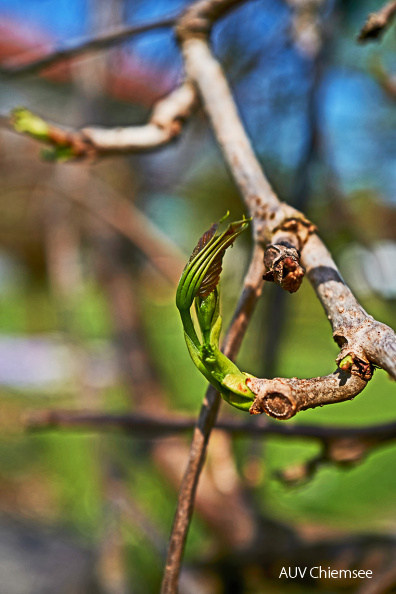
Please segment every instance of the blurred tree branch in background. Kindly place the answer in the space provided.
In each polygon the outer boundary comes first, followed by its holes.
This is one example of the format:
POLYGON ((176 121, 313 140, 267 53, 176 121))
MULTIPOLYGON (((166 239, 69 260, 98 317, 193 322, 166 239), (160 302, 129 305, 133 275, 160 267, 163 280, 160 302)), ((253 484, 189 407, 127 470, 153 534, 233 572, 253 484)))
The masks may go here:
MULTIPOLYGON (((130 27, 122 27, 115 31, 95 36, 94 38, 75 42, 72 47, 46 52, 46 55, 32 61, 30 57, 33 52, 28 52, 19 56, 0 66, 0 74, 10 77, 14 77, 38 73, 42 70, 54 65, 61 61, 68 60, 90 52, 95 52, 112 47, 123 42, 130 37, 151 31, 157 29, 170 28, 175 25, 177 18, 175 15, 169 17, 151 21, 130 27)), ((34 53, 41 50, 36 49, 34 53)))
POLYGON ((190 114, 195 104, 195 90, 190 83, 186 82, 168 96, 161 100, 155 107, 148 123, 144 126, 109 129, 101 128, 85 128, 78 132, 64 130, 53 125, 47 124, 40 118, 23 109, 14 110, 13 118, 14 126, 17 131, 23 132, 53 147, 53 152, 49 151, 44 156, 49 160, 63 160, 87 158, 92 159, 100 156, 149 150, 155 150, 167 144, 176 138, 181 132, 183 123, 190 114))
POLYGON ((381 37, 390 26, 392 23, 396 13, 396 2, 392 0, 388 2, 378 11, 369 15, 366 22, 359 33, 358 41, 365 42, 380 39, 381 37))

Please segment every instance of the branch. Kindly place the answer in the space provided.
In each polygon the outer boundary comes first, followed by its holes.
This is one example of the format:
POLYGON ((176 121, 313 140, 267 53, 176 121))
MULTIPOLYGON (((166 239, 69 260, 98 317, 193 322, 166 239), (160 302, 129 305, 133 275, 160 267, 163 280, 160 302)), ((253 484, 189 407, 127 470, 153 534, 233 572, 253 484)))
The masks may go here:
MULTIPOLYGON (((377 448, 396 440, 396 422, 359 427, 353 426, 325 426, 284 424, 271 422, 265 417, 258 417, 254 423, 225 418, 218 420, 214 429, 224 431, 233 436, 245 436, 263 438, 273 435, 289 438, 300 438, 318 441, 322 444, 321 452, 311 460, 282 469, 276 473, 277 478, 288 485, 304 482, 311 478, 321 466, 331 464, 346 466, 355 465, 361 462, 377 448)), ((25 427, 30 431, 67 430, 92 431, 96 432, 121 431, 134 437, 145 439, 156 439, 187 432, 194 429, 196 421, 193 417, 179 416, 167 417, 163 415, 156 417, 146 414, 113 414, 85 411, 41 410, 29 413, 24 420, 25 427)))
MULTIPOLYGON (((179 492, 178 503, 171 534, 161 592, 165 594, 172 594, 177 591, 177 586, 184 548, 193 511, 194 502, 199 478, 204 462, 208 442, 212 428, 215 424, 221 397, 211 385, 207 391, 194 432, 187 466, 179 492)), ((254 251, 252 260, 244 282, 244 287, 235 313, 223 345, 223 352, 231 359, 235 358, 258 299, 261 293, 262 284, 261 265, 263 254, 262 249, 258 244, 254 251)))
POLYGON ((30 57, 33 52, 37 55, 37 49, 18 55, 8 60, 4 63, 0 65, 0 74, 11 77, 15 77, 28 74, 35 74, 46 68, 64 60, 79 56, 86 53, 105 49, 121 43, 130 37, 153 30, 165 28, 171 28, 175 23, 178 15, 174 15, 127 27, 123 27, 111 32, 89 39, 73 41, 71 47, 55 50, 45 56, 33 61, 29 61, 30 57))
POLYGON ((382 88, 386 93, 391 100, 396 101, 396 81, 395 76, 388 73, 385 69, 379 58, 378 57, 371 60, 369 70, 372 75, 376 81, 382 88))
POLYGON ((242 195, 250 215, 253 219, 253 226, 257 240, 262 234, 265 223, 279 207, 279 202, 269 183, 265 177, 255 156, 249 140, 244 130, 227 82, 219 64, 212 54, 206 41, 200 38, 188 37, 185 28, 182 33, 187 37, 182 42, 182 48, 187 76, 195 82, 202 99, 204 109, 208 116, 219 144, 234 180, 242 195))
POLYGON ((373 319, 362 307, 342 279, 338 269, 328 251, 322 242, 316 235, 311 235, 302 251, 302 260, 306 268, 308 277, 318 296, 333 328, 333 337, 336 343, 341 347, 341 351, 336 361, 340 364, 346 357, 350 356, 352 360, 349 367, 350 373, 359 375, 366 380, 370 374, 369 365, 373 364, 385 370, 396 380, 396 336, 394 331, 386 325, 373 319))
POLYGON ((286 421, 300 411, 354 398, 358 394, 363 390, 367 382, 359 377, 339 369, 334 373, 328 376, 309 379, 299 379, 295 378, 287 379, 282 378, 266 379, 248 378, 246 383, 256 396, 253 404, 250 409, 250 414, 259 414, 263 412, 275 418, 286 421))
POLYGON ((141 126, 109 129, 93 127, 84 129, 80 132, 84 138, 99 154, 117 152, 133 152, 157 149, 169 143, 180 135, 184 122, 191 114, 196 105, 196 93, 194 87, 188 80, 163 99, 158 102, 154 108, 148 124, 141 126))
MULTIPOLYGON (((255 245, 254 261, 259 253, 259 245, 269 245, 276 232, 283 231, 292 233, 300 251, 312 236, 321 243, 313 234, 313 226, 299 213, 287 205, 280 203, 260 168, 241 122, 228 85, 220 66, 211 53, 207 40, 213 21, 212 16, 222 6, 224 11, 235 5, 236 1, 202 0, 194 5, 178 23, 176 31, 183 53, 187 75, 196 85, 225 159, 253 220, 255 245)), ((171 536, 161 592, 167 594, 176 593, 183 551, 191 518, 196 489, 210 432, 215 421, 219 404, 219 396, 209 387, 192 441, 188 466, 180 489, 177 509, 171 536)), ((246 325, 245 303, 242 299, 238 310, 239 319, 246 325)), ((225 355, 230 347, 229 338, 234 334, 240 336, 234 325, 225 342, 225 355)), ((252 286, 257 288, 252 299, 253 305, 261 288, 257 276, 252 286)), ((250 270, 256 274, 257 263, 253 261, 250 270)), ((331 309, 334 314, 338 304, 333 302, 331 309)), ((352 379, 352 385, 363 381, 352 379)), ((396 336, 393 341, 396 346, 396 336)))
MULTIPOLYGON (((375 364, 383 368, 396 378, 396 335, 389 327, 376 321, 364 311, 342 280, 338 270, 327 249, 315 233, 315 227, 299 212, 278 200, 260 168, 241 123, 227 83, 220 66, 211 53, 206 40, 187 33, 185 28, 181 41, 188 75, 196 84, 225 158, 253 219, 256 238, 268 246, 288 243, 301 251, 301 261, 333 327, 334 339, 343 348, 336 361, 345 369, 365 380, 371 378, 371 365, 375 364)), ((355 382, 348 382, 351 398, 365 386, 357 387, 355 382)), ((323 389, 330 388, 335 383, 329 380, 320 382, 323 389)), ((339 394, 344 401, 347 396, 344 386, 339 385, 339 394)), ((323 398, 319 398, 316 404, 323 404, 323 398)), ((334 401, 329 394, 329 402, 334 401)))
POLYGON ((184 122, 190 115, 196 104, 196 93, 194 87, 190 82, 186 81, 155 105, 148 123, 142 126, 121 127, 113 128, 88 127, 78 131, 68 130, 50 124, 23 108, 15 109, 12 115, 12 122, 16 131, 27 134, 39 141, 53 147, 42 156, 48 160, 68 160, 72 159, 93 158, 120 153, 130 153, 154 150, 165 146, 181 134, 184 122))
POLYGON ((265 413, 282 420, 289 419, 301 410, 352 399, 363 390, 373 371, 373 365, 381 367, 396 379, 396 336, 392 329, 369 316, 357 301, 342 279, 338 270, 328 251, 317 235, 311 234, 302 250, 302 260, 310 280, 333 328, 333 337, 341 349, 336 361, 339 367, 335 373, 324 377, 305 380, 276 378, 272 380, 262 379, 247 379, 246 384, 257 396, 251 408, 251 414, 265 413))
MULTIPOLYGON (((102 412, 52 410, 39 410, 28 413, 24 420, 25 427, 31 431, 39 431, 56 429, 67 430, 81 429, 87 431, 124 431, 138 437, 156 438, 165 435, 183 433, 195 429, 196 421, 195 417, 177 415, 168 418, 163 415, 156 417, 151 414, 126 413, 120 414, 100 413, 102 412)), ((290 438, 305 438, 326 441, 345 439, 362 439, 379 445, 396 439, 396 422, 358 427, 354 425, 331 426, 295 424, 282 424, 271 421, 265 417, 258 417, 254 423, 237 420, 233 418, 223 418, 218 420, 214 429, 225 431, 233 435, 254 435, 258 437, 263 437, 269 435, 278 435, 290 438)))
POLYGON ((379 40, 392 23, 396 13, 396 0, 392 0, 387 3, 378 11, 369 15, 357 38, 359 42, 363 43, 374 40, 379 40))
POLYGON ((194 428, 196 422, 194 418, 167 418, 162 415, 158 418, 148 415, 134 413, 116 414, 107 414, 85 411, 42 410, 32 412, 27 415, 24 421, 26 428, 31 431, 37 431, 57 429, 75 429, 99 431, 108 431, 121 430, 139 437, 156 438, 172 434, 188 431, 194 428))

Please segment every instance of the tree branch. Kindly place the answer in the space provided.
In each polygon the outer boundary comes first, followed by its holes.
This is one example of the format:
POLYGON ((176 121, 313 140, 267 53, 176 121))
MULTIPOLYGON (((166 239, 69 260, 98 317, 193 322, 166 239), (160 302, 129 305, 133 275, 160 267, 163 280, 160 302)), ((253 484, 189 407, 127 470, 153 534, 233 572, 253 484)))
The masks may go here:
POLYGON ((265 221, 272 215, 272 210, 277 210, 279 201, 262 171, 253 152, 250 142, 244 130, 227 82, 219 64, 213 56, 205 39, 188 37, 185 28, 182 33, 187 37, 182 42, 182 48, 187 76, 195 82, 202 99, 203 107, 209 118, 216 137, 235 182, 241 193, 250 215, 253 219, 253 226, 257 239, 262 234, 265 221))
MULTIPOLYGON (((220 403, 220 396, 213 387, 209 386, 205 396, 197 422, 195 427, 187 466, 179 492, 178 503, 171 534, 161 592, 163 594, 172 594, 177 591, 177 586, 184 548, 192 516, 195 497, 199 478, 204 462, 208 442, 212 428, 215 424, 220 403)), ((261 264, 263 253, 261 246, 256 245, 248 272, 245 278, 241 296, 232 321, 224 341, 222 350, 230 359, 234 359, 236 355, 262 289, 261 264)))
MULTIPOLYGON (((228 85, 221 68, 216 59, 212 56, 207 40, 213 21, 211 15, 213 10, 217 17, 220 4, 226 9, 235 5, 236 1, 208 0, 200 0, 179 22, 175 30, 182 48, 187 76, 195 83, 230 171, 240 191, 251 216, 253 216, 254 236, 256 246, 269 244, 277 231, 291 232, 298 243, 298 248, 302 249, 313 234, 314 228, 302 215, 287 205, 280 203, 260 168, 241 122, 228 85)), ((177 509, 171 536, 161 592, 165 594, 172 594, 177 591, 177 585, 183 551, 191 518, 195 493, 211 428, 215 422, 219 403, 219 396, 215 394, 213 389, 209 388, 192 441, 188 466, 180 489, 177 509)), ((348 379, 356 391, 356 384, 361 384, 363 380, 359 378, 348 379)), ((244 318, 244 302, 239 305, 240 319, 244 318)), ((335 311, 337 304, 333 303, 331 309, 331 316, 335 311)), ((226 339, 225 351, 227 355, 229 344, 226 339)), ((255 248, 255 259, 258 254, 258 247, 255 248)), ((256 277, 255 285, 260 287, 256 277)))
POLYGON ((382 36, 392 23, 396 13, 396 0, 392 0, 387 3, 378 11, 369 15, 357 38, 359 42, 364 43, 368 41, 377 40, 382 36))
POLYGON ((81 132, 83 137, 99 154, 117 152, 136 152, 157 149, 167 144, 180 135, 184 123, 196 106, 196 94, 195 87, 187 80, 167 96, 158 102, 154 108, 149 121, 145 126, 139 126, 109 129, 96 127, 84 128, 81 132))
POLYGON ((387 95, 391 100, 396 101, 396 79, 394 75, 388 73, 381 62, 381 61, 378 57, 371 60, 369 70, 375 80, 381 87, 387 95))
POLYGON ((250 414, 259 414, 263 412, 275 418, 286 421, 300 411, 346 400, 353 398, 363 390, 367 382, 359 377, 339 369, 334 373, 328 376, 309 379, 285 378, 266 379, 248 378, 246 383, 256 397, 250 410, 250 414))
MULTIPOLYGON (((211 53, 207 41, 201 34, 196 37, 184 27, 181 40, 187 74, 196 84, 227 163, 253 219, 256 238, 268 246, 288 243, 295 248, 301 250, 301 261, 333 327, 334 338, 342 349, 337 361, 343 369, 358 375, 364 380, 370 379, 372 372, 371 363, 382 367, 396 378, 396 335, 389 327, 376 321, 364 311, 342 280, 337 268, 325 246, 314 232, 315 228, 301 213, 279 201, 265 177, 257 161, 242 125, 221 67, 211 53)), ((334 375, 320 382, 321 389, 330 389, 328 402, 334 402, 334 375)), ((348 381, 347 386, 351 388, 350 397, 354 397, 364 386, 361 382, 358 390, 356 381, 348 381)), ((337 391, 342 400, 347 399, 347 389, 339 384, 337 391)), ((325 395, 317 399, 317 404, 323 404, 326 399, 325 395)), ((317 392, 318 381, 311 391, 311 396, 317 392)), ((309 406, 316 406, 312 399, 309 406)), ((260 407, 253 407, 256 413, 260 407)))
MULTIPOLYGON (((217 421, 214 430, 220 430, 234 436, 246 436, 260 438, 275 435, 287 438, 300 438, 318 441, 322 445, 320 453, 310 460, 284 468, 276 473, 277 478, 288 485, 304 482, 312 478, 319 468, 325 465, 334 464, 345 466, 360 463, 377 448, 396 440, 396 422, 364 426, 333 426, 297 425, 270 422, 266 417, 259 417, 255 423, 243 422, 230 418, 224 418, 217 421)), ((145 439, 156 439, 191 431, 196 426, 196 421, 193 417, 177 416, 167 417, 163 415, 157 418, 147 414, 110 414, 86 411, 40 410, 29 413, 23 422, 29 431, 70 430, 102 432, 113 431, 121 431, 134 437, 145 439)))
POLYGON ((374 364, 386 370, 396 380, 396 336, 393 330, 386 325, 375 320, 365 312, 343 280, 330 254, 318 236, 311 235, 302 251, 302 260, 306 268, 308 277, 318 296, 333 328, 333 338, 342 349, 336 361, 340 363, 346 356, 351 356, 352 360, 349 368, 352 374, 357 374, 366 379, 370 375, 369 364, 374 364))
POLYGON ((14 110, 12 120, 15 129, 19 132, 27 134, 43 143, 51 146, 52 150, 43 156, 49 160, 64 160, 101 157, 107 155, 148 151, 159 149, 178 137, 182 131, 185 120, 189 117, 196 105, 196 95, 195 88, 188 80, 158 102, 154 107, 148 123, 142 126, 135 126, 111 128, 89 127, 76 131, 64 129, 48 123, 23 108, 14 110))
POLYGON ((343 280, 329 252, 316 234, 310 233, 302 247, 301 261, 333 328, 333 337, 341 349, 336 361, 339 367, 335 373, 324 377, 305 380, 275 378, 274 380, 260 379, 248 379, 246 383, 256 396, 255 400, 250 410, 252 414, 258 414, 262 412, 283 420, 289 419, 301 410, 351 399, 361 392, 372 375, 374 365, 381 367, 396 379, 396 335, 391 328, 375 320, 365 312, 343 280))
MULTIPOLYGON (((72 411, 51 409, 32 411, 25 416, 24 424, 29 431, 39 431, 56 429, 69 430, 79 429, 87 431, 124 431, 138 437, 156 438, 165 435, 183 433, 194 429, 196 425, 195 417, 178 415, 169 417, 163 415, 156 417, 151 414, 126 413, 118 414, 103 413, 94 411, 72 411)), ((344 439, 362 439, 379 444, 396 439, 396 422, 364 426, 349 425, 331 426, 277 423, 261 416, 254 423, 242 421, 232 418, 220 418, 213 429, 225 431, 233 435, 253 435, 257 436, 278 435, 287 437, 315 439, 324 441, 344 439)))
MULTIPOLYGON (((30 59, 33 50, 25 52, 10 59, 0 65, 0 74, 11 77, 15 77, 30 74, 35 74, 46 68, 59 62, 79 56, 85 53, 92 52, 105 49, 121 43, 131 37, 140 34, 153 30, 165 28, 171 28, 176 23, 177 15, 173 15, 131 26, 119 28, 114 31, 88 39, 74 41, 71 45, 71 47, 55 50, 36 60, 32 61, 30 59)), ((38 50, 34 50, 36 56, 38 50)))

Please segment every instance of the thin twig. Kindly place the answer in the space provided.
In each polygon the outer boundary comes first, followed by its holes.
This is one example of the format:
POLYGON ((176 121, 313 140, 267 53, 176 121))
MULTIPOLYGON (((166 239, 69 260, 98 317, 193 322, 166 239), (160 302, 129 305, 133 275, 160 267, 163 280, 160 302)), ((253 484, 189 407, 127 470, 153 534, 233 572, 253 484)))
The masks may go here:
POLYGON ((369 15, 357 38, 359 42, 363 43, 369 41, 378 40, 390 26, 396 14, 396 0, 392 0, 387 3, 378 11, 369 15))
MULTIPOLYGON (((24 424, 29 431, 39 431, 56 429, 93 431, 97 432, 110 431, 123 431, 136 437, 150 438, 187 432, 195 428, 196 422, 195 417, 176 415, 168 418, 163 415, 156 417, 151 414, 126 413, 118 414, 84 411, 46 410, 37 410, 29 413, 25 418, 24 424)), ((363 426, 350 425, 331 426, 275 423, 266 417, 260 416, 252 423, 230 418, 221 418, 216 423, 215 430, 222 430, 234 435, 253 435, 257 436, 276 435, 291 437, 324 440, 330 439, 361 438, 380 443, 396 439, 396 422, 363 426)))
POLYGON ((395 76, 387 72, 384 67, 380 59, 377 57, 371 60, 369 68, 370 73, 392 101, 396 101, 396 80, 395 76))
POLYGON ((109 129, 96 127, 85 128, 80 132, 83 138, 99 155, 117 152, 136 152, 147 151, 159 148, 167 144, 180 135, 184 123, 196 105, 196 94, 195 87, 187 80, 155 105, 148 123, 144 126, 122 127, 109 129))
POLYGON ((71 159, 95 158, 123 153, 145 152, 159 149, 177 138, 182 132, 184 123, 191 114, 196 105, 196 92, 194 87, 189 81, 185 82, 155 104, 147 124, 140 126, 131 126, 111 128, 99 127, 89 127, 79 130, 66 129, 47 122, 23 108, 15 109, 11 117, 11 122, 17 131, 28 135, 53 148, 47 155, 47 159, 59 160, 64 158, 71 159), (36 131, 38 126, 46 131, 37 136, 36 131))
MULTIPOLYGON (((109 33, 99 35, 89 39, 77 40, 71 43, 71 47, 54 50, 39 59, 32 61, 30 59, 33 50, 20 54, 11 58, 4 63, 0 65, 0 74, 6 75, 12 77, 30 74, 35 74, 46 68, 59 62, 79 56, 85 53, 92 52, 105 49, 121 43, 131 37, 140 34, 153 30, 167 28, 171 28, 177 22, 177 15, 173 15, 126 27, 119 28, 109 33)), ((37 48, 34 51, 37 56, 37 48)))

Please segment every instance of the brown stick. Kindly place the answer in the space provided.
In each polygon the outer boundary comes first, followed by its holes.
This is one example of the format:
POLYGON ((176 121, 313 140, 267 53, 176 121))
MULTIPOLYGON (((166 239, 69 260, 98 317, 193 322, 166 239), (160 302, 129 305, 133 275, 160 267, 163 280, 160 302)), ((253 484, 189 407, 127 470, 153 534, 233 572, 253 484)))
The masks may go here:
MULTIPOLYGON (((184 548, 193 511, 194 501, 200 474, 203 466, 207 446, 211 431, 215 423, 220 402, 220 396, 211 385, 207 391, 194 432, 190 450, 188 463, 179 492, 177 508, 171 534, 167 558, 161 590, 162 594, 172 594, 176 592, 184 548)), ((250 266, 245 279, 243 291, 228 332, 223 344, 223 352, 231 359, 235 358, 240 346, 244 334, 253 312, 262 288, 261 264, 263 253, 261 246, 256 246, 250 266)))
MULTIPOLYGON (((190 116, 196 104, 196 92, 194 87, 188 80, 158 102, 154 107, 148 123, 144 125, 112 128, 89 127, 79 130, 72 130, 59 127, 53 124, 47 124, 47 133, 38 140, 54 148, 48 157, 56 161, 59 157, 57 150, 62 156, 67 149, 69 159, 90 159, 122 153, 144 152, 159 149, 174 140, 181 134, 185 120, 190 116)), ((14 110, 10 120, 18 131, 18 113, 25 110, 14 110)), ((24 128, 20 131, 36 138, 29 128, 24 128)))
POLYGON ((196 95, 195 88, 190 82, 186 81, 167 96, 156 104, 149 121, 146 125, 142 126, 112 128, 86 127, 81 132, 82 140, 88 144, 92 152, 92 146, 98 155, 122 152, 136 152, 147 151, 160 148, 175 139, 181 133, 184 121, 189 117, 196 104, 196 95))
POLYGON ((380 38, 391 24, 396 14, 396 0, 392 0, 387 3, 378 11, 369 15, 357 38, 359 42, 363 43, 369 41, 380 39, 380 38))
POLYGON ((12 77, 30 74, 35 74, 46 68, 64 60, 80 56, 85 53, 101 50, 111 47, 120 43, 133 36, 153 30, 164 28, 170 28, 176 23, 177 15, 174 15, 127 27, 123 27, 109 33, 103 34, 87 40, 78 40, 73 43, 71 47, 63 49, 55 50, 45 56, 33 61, 29 59, 31 55, 31 51, 26 52, 21 55, 17 55, 6 62, 0 65, 0 74, 6 75, 12 77))
MULTIPOLYGON (((191 431, 196 426, 196 418, 178 415, 167 418, 162 415, 156 418, 151 414, 126 413, 120 414, 109 414, 93 411, 37 410, 27 414, 24 421, 26 428, 31 431, 42 431, 56 429, 67 430, 102 431, 124 431, 138 437, 154 438, 191 431)), ((348 438, 355 439, 360 438, 380 443, 396 439, 396 422, 359 427, 355 425, 351 426, 325 426, 284 424, 273 422, 262 416, 256 418, 254 423, 241 421, 231 418, 222 418, 217 421, 214 430, 222 430, 234 435, 253 435, 257 436, 276 435, 299 438, 300 437, 319 440, 340 439, 348 438)))
POLYGON ((360 377, 339 369, 334 373, 328 376, 309 379, 299 379, 295 378, 287 379, 282 378, 268 379, 261 379, 249 378, 246 383, 256 396, 253 404, 250 410, 251 414, 259 414, 263 412, 275 418, 286 421, 300 411, 346 400, 353 398, 363 390, 367 382, 360 377))

